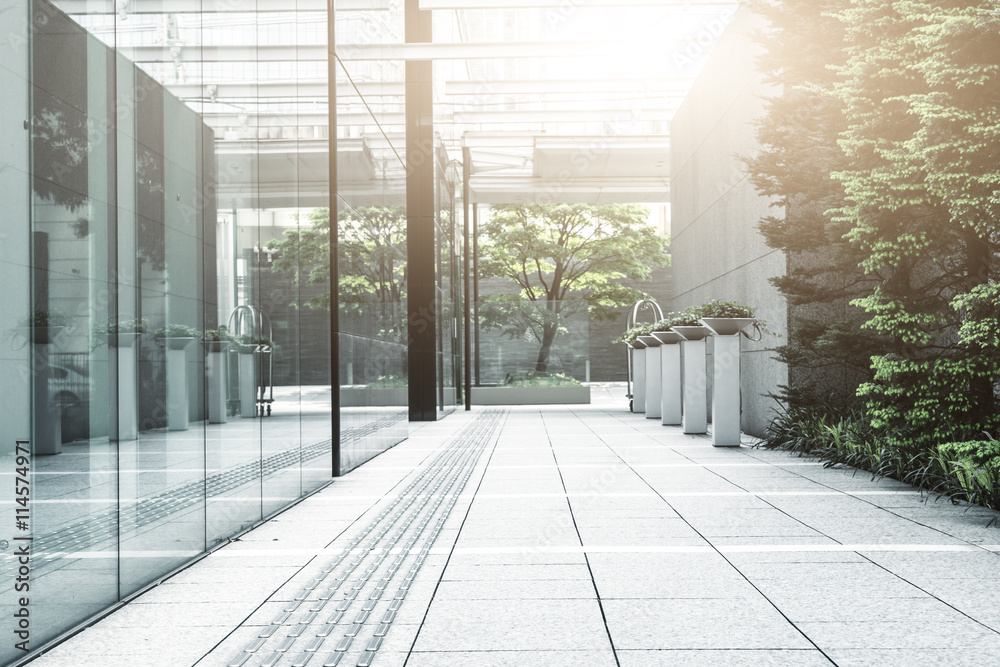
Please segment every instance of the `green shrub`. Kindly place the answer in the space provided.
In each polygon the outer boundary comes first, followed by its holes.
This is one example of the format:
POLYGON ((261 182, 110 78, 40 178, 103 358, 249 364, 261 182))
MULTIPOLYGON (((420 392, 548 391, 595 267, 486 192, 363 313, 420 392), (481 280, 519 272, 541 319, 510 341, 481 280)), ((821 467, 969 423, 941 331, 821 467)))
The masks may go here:
POLYGON ((529 373, 522 375, 517 375, 507 374, 501 386, 510 387, 546 387, 579 386, 581 383, 574 378, 561 373, 554 374, 534 373, 529 373))
POLYGON ((827 467, 845 465, 872 473, 874 477, 890 477, 913 485, 931 493, 950 498, 955 501, 966 501, 1000 511, 1000 442, 991 439, 946 443, 930 449, 914 442, 902 443, 899 438, 890 438, 885 430, 873 427, 862 410, 850 410, 840 414, 833 414, 818 406, 801 406, 781 411, 768 425, 762 447, 788 450, 819 457, 827 467))

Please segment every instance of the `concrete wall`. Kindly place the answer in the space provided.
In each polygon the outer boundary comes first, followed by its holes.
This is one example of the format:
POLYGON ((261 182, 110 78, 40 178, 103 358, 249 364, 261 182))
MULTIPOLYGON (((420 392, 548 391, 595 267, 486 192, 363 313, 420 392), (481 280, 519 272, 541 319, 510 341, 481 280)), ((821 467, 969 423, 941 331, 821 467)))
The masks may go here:
POLYGON ((787 368, 773 358, 773 349, 784 342, 788 316, 786 303, 767 279, 786 273, 786 259, 783 252, 767 247, 756 226, 760 218, 781 213, 768 205, 769 200, 759 197, 746 176, 744 164, 736 155, 753 155, 757 150, 752 122, 764 112, 761 98, 775 92, 762 82, 754 66, 757 47, 748 36, 761 20, 743 7, 733 19, 671 124, 672 202, 673 307, 676 311, 714 299, 734 300, 753 307, 776 335, 767 335, 759 344, 743 339, 742 370, 742 430, 759 436, 773 415, 774 401, 766 396, 788 382, 787 368))

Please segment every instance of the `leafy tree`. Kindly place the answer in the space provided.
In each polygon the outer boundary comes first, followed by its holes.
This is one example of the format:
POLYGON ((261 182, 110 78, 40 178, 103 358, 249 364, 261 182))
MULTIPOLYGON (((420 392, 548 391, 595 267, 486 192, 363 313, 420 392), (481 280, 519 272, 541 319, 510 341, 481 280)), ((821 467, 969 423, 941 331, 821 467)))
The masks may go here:
MULTIPOLYGON (((387 328, 398 328, 401 324, 401 304, 405 294, 406 218, 405 209, 398 207, 364 207, 356 209, 341 210, 338 223, 339 242, 338 247, 340 301, 356 311, 375 305, 382 325, 387 328)), ((309 227, 285 231, 283 239, 271 242, 268 248, 278 253, 273 265, 275 271, 290 274, 297 285, 300 275, 304 275, 308 284, 327 285, 330 277, 329 250, 330 218, 329 208, 319 208, 308 213, 309 227)), ((306 306, 316 309, 329 309, 331 300, 329 290, 307 300, 306 306)))
POLYGON ((787 258, 787 274, 770 279, 790 305, 788 342, 779 349, 779 357, 789 365, 789 382, 784 398, 793 405, 818 403, 841 406, 854 402, 857 383, 871 379, 870 357, 885 350, 884 338, 860 328, 867 315, 848 302, 869 292, 876 280, 860 269, 860 250, 843 239, 851 226, 829 213, 843 203, 844 187, 831 174, 846 168, 847 158, 836 142, 847 126, 843 102, 833 91, 838 77, 832 66, 846 63, 845 26, 832 14, 850 5, 849 0, 817 0, 810 2, 769 2, 758 0, 751 7, 766 20, 767 27, 755 36, 763 51, 757 62, 766 83, 773 85, 775 93, 765 100, 765 113, 755 122, 759 153, 744 159, 752 183, 760 194, 769 197, 779 213, 762 219, 759 228, 769 246, 782 250, 787 258))
POLYGON ((874 379, 858 388, 867 401, 867 415, 873 426, 885 429, 888 441, 898 447, 923 446, 967 437, 996 423, 993 385, 999 377, 980 341, 960 335, 964 309, 951 307, 954 300, 995 278, 997 245, 995 156, 1000 152, 996 127, 996 90, 1000 81, 1000 52, 997 47, 996 1, 988 8, 957 0, 936 0, 932 2, 857 0, 838 14, 845 27, 849 54, 835 91, 844 104, 847 127, 840 140, 848 165, 834 176, 843 183, 845 199, 836 216, 851 228, 846 238, 863 254, 862 267, 876 282, 869 294, 852 301, 869 315, 866 327, 892 340, 891 351, 873 357, 874 379))
POLYGON ((642 297, 640 292, 615 281, 622 279, 648 279, 652 266, 668 266, 667 243, 648 223, 648 209, 634 205, 552 205, 531 204, 497 206, 481 228, 482 248, 481 276, 508 278, 519 288, 519 294, 495 298, 482 310, 487 326, 498 327, 512 337, 531 336, 540 344, 535 372, 547 372, 552 345, 570 315, 585 312, 598 319, 609 319, 620 316, 615 309, 642 297))

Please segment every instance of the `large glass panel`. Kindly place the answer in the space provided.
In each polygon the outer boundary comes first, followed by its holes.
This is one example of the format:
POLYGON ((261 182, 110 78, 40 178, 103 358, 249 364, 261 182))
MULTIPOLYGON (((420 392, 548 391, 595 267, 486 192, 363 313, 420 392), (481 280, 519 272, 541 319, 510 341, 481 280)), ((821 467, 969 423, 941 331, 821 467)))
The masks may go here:
MULTIPOLYGON (((337 302, 340 330, 341 472, 346 472, 404 439, 407 433, 406 302, 406 268, 405 143, 402 86, 404 70, 402 61, 344 61, 338 63, 337 136, 338 153, 337 221, 340 289, 337 302)), ((390 4, 388 10, 339 12, 336 24, 338 44, 387 44, 403 40, 402 5, 390 4)))
MULTIPOLYGON (((0 484, 11 499, 19 486, 32 489, 22 531, 16 505, 2 505, 5 572, 19 566, 10 556, 18 537, 32 537, 30 650, 332 479, 332 382, 330 309, 340 302, 330 291, 327 12, 299 11, 294 1, 283 11, 256 11, 243 3, 217 4, 204 13, 166 0, 131 3, 95 0, 0 0, 0 31, 6 36, 0 74, 6 97, 0 109, 0 190, 5 198, 0 273, 6 287, 0 317, 0 369, 4 374, 0 484)), ((7 576, 1 610, 15 619, 15 577, 7 576)), ((22 655, 9 644, 0 649, 0 663, 22 655)), ((403 358, 397 339, 389 359, 403 358)), ((398 365, 380 374, 400 376, 398 365)))

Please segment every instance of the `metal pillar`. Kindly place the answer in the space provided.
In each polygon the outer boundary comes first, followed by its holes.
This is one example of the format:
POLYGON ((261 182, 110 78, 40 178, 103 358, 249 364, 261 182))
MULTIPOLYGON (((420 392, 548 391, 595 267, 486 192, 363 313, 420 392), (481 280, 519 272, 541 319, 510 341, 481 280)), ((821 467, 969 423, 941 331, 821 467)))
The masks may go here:
POLYGON ((473 218, 473 236, 472 240, 473 248, 473 319, 475 323, 474 334, 474 357, 475 386, 481 386, 480 337, 479 300, 479 248, 478 244, 479 206, 477 202, 472 206, 473 218))
POLYGON ((471 411, 471 389, 472 379, 471 356, 471 341, 470 337, 471 323, 470 280, 470 199, 471 153, 469 147, 463 147, 463 154, 463 276, 464 350, 464 365, 465 407, 466 411, 471 411))
MULTIPOLYGON (((437 311, 435 261, 436 232, 434 174, 437 159, 434 155, 432 61, 406 61, 405 66, 407 247, 409 417, 411 421, 435 421, 437 417, 437 311)), ((405 0, 405 38, 407 43, 424 43, 432 41, 431 12, 419 10, 419 0, 405 0)))
MULTIPOLYGON (((328 18, 327 23, 329 51, 327 62, 329 130, 328 168, 329 180, 328 194, 329 198, 329 270, 330 306, 329 310, 330 344, 331 416, 332 449, 331 458, 332 477, 341 477, 341 447, 340 443, 341 427, 339 309, 339 266, 338 262, 339 248, 338 200, 336 195, 338 191, 337 98, 337 65, 335 57, 335 2, 328 3, 328 18)), ((233 228, 235 236, 236 224, 234 208, 233 228)))

